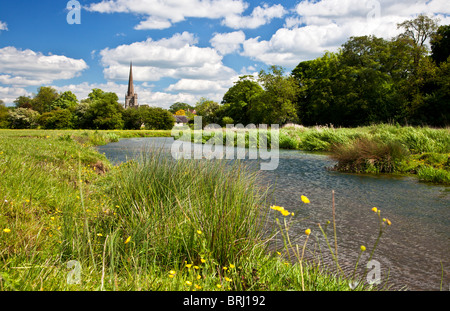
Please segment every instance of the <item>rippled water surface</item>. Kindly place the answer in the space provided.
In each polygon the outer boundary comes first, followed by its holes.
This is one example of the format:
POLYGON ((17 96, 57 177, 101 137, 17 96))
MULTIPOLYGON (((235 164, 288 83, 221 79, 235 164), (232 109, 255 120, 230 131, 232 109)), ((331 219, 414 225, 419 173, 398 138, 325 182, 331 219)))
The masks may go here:
MULTIPOLYGON (((324 225, 327 220, 332 220, 332 190, 335 190, 335 199, 339 262, 345 271, 352 271, 358 255, 360 245, 366 245, 369 251, 374 244, 378 231, 378 219, 370 209, 375 206, 382 211, 382 216, 391 220, 392 224, 384 233, 373 258, 380 263, 382 280, 388 277, 392 289, 405 288, 411 290, 439 290, 442 285, 442 290, 450 290, 450 187, 420 183, 413 177, 374 176, 338 173, 326 169, 335 163, 325 155, 321 155, 289 150, 280 150, 278 169, 271 171, 260 171, 265 181, 273 186, 276 203, 295 213, 297 219, 304 219, 295 223, 290 232, 292 236, 301 238, 305 229, 309 227, 313 232, 311 236, 321 236, 317 223, 324 225), (311 201, 309 205, 302 204, 300 197, 304 193, 311 201)), ((134 138, 98 147, 99 152, 104 153, 111 162, 121 162, 131 158, 144 147, 161 148, 168 150, 173 142, 173 138, 134 138)), ((364 265, 369 256, 364 254, 359 265, 364 265)), ((245 160, 254 164, 259 164, 253 160, 245 160)))

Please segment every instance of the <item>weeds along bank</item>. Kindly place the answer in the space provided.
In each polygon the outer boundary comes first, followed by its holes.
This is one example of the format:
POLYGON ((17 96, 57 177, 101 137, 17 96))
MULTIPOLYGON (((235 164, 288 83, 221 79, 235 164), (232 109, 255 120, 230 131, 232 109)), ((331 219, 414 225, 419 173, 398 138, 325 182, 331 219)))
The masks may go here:
MULTIPOLYGON (((131 161, 119 166, 112 166, 103 155, 96 152, 91 146, 116 140, 119 136, 132 133, 80 131, 0 131, 0 240, 0 290, 303 290, 350 290, 348 279, 324 273, 318 266, 301 260, 288 261, 287 248, 269 254, 267 249, 268 241, 261 235, 265 217, 273 217, 276 212, 266 206, 267 189, 257 186, 258 175, 239 165, 229 166, 203 161, 178 161, 153 153, 138 161, 131 161)), ((356 290, 368 289, 362 285, 356 290)), ((167 135, 158 131, 155 135, 167 135)), ((275 217, 287 217, 283 214, 275 217)))
MULTIPOLYGON (((405 127, 381 124, 371 126, 352 128, 336 128, 324 126, 306 127, 295 125, 288 125, 282 128, 279 133, 279 148, 309 151, 325 152, 338 162, 334 169, 344 172, 361 173, 376 173, 411 174, 417 176, 420 180, 446 184, 450 184, 450 129, 436 129, 425 127, 405 127)), ((205 131, 201 143, 217 142, 217 131, 205 131)), ((236 132, 245 137, 245 146, 248 148, 252 130, 237 130, 236 132)), ((238 143, 238 135, 233 134, 235 138, 228 141, 226 130, 222 134, 223 144, 238 143)), ((266 133, 268 145, 271 145, 271 131, 259 131, 259 133, 266 133)), ((190 141, 201 142, 192 132, 190 141)), ((259 146, 259 134, 254 141, 254 146, 259 146)))

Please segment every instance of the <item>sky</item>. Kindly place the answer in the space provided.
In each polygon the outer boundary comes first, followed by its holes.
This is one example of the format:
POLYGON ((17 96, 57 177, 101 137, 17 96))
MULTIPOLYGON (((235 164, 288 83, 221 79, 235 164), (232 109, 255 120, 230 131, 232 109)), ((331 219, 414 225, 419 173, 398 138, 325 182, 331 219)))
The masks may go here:
POLYGON ((86 98, 93 88, 99 88, 107 92, 115 92, 123 105, 127 87, 130 62, 133 61, 133 75, 139 104, 167 108, 175 102, 183 102, 193 105, 202 97, 220 102, 225 93, 241 75, 251 74, 256 76, 260 70, 266 70, 272 65, 282 66, 288 74, 301 62, 319 57, 327 51, 335 52, 352 36, 372 35, 388 39, 400 34, 397 24, 423 13, 439 19, 439 25, 450 24, 450 7, 447 0, 394 1, 388 0, 270 0, 266 1, 234 0, 65 0, 0 0, 0 98, 10 107, 18 96, 33 96, 40 86, 52 86, 60 92, 71 90, 79 100, 86 98))

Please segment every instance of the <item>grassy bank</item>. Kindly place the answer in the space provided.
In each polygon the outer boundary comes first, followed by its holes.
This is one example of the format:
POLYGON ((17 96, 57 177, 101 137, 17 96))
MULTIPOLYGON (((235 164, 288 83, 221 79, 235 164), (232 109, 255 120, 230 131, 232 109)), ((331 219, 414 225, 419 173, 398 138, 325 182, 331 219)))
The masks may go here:
POLYGON ((279 145, 291 145, 295 149, 300 149, 310 151, 320 151, 329 152, 331 157, 338 161, 335 169, 346 172, 410 174, 417 176, 420 180, 446 184, 450 184, 450 129, 434 129, 426 127, 404 127, 389 125, 376 125, 367 127, 349 128, 333 128, 327 127, 305 128, 286 127, 282 131, 279 145))
MULTIPOLYGON (((94 150, 92 145, 109 142, 133 133, 110 131, 0 131, 0 245, 0 290, 349 290, 349 276, 328 273, 316 263, 305 261, 298 251, 305 247, 309 232, 303 245, 293 245, 288 238, 278 249, 267 249, 270 241, 263 229, 266 220, 277 218, 291 222, 299 217, 267 207, 267 189, 257 186, 258 175, 237 164, 231 167, 217 162, 175 161, 154 152, 146 155, 139 161, 131 161, 119 166, 112 166, 105 157, 94 150), (290 258, 289 254, 296 251, 299 256, 290 258)), ((279 226, 278 236, 287 237, 288 226, 279 226)), ((356 290, 370 289, 362 284, 356 290)), ((317 228, 311 236, 321 233, 317 228)), ((168 133, 153 133, 160 136, 168 133)))
MULTIPOLYGON (((305 127, 292 124, 281 129, 279 133, 279 148, 328 153, 337 163, 335 169, 343 172, 368 173, 410 174, 416 176, 421 180, 444 184, 450 184, 450 129, 434 129, 426 127, 403 127, 391 125, 377 125, 355 128, 305 127)), ((254 134, 252 139, 252 131, 236 131, 237 134, 233 133, 234 139, 227 140, 227 134, 223 131, 221 140, 215 131, 204 133, 201 143, 216 142, 222 140, 223 144, 238 144, 238 138, 240 134, 247 148, 250 144, 259 148, 260 136, 254 134)), ((266 135, 269 147, 271 143, 271 131, 258 131, 266 135)), ((195 135, 191 132, 191 141, 196 141, 195 135)))

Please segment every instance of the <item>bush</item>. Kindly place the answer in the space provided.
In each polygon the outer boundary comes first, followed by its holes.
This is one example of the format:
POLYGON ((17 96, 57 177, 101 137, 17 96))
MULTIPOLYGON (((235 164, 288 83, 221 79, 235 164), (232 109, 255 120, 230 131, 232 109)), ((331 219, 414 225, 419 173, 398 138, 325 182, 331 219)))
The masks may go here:
POLYGON ((39 117, 38 122, 44 129, 69 129, 73 128, 72 115, 71 111, 67 109, 60 109, 49 112, 43 114, 39 117))
POLYGON ((14 129, 25 129, 36 128, 38 125, 37 121, 40 115, 39 113, 31 109, 19 108, 9 111, 9 113, 8 120, 11 128, 14 129))

